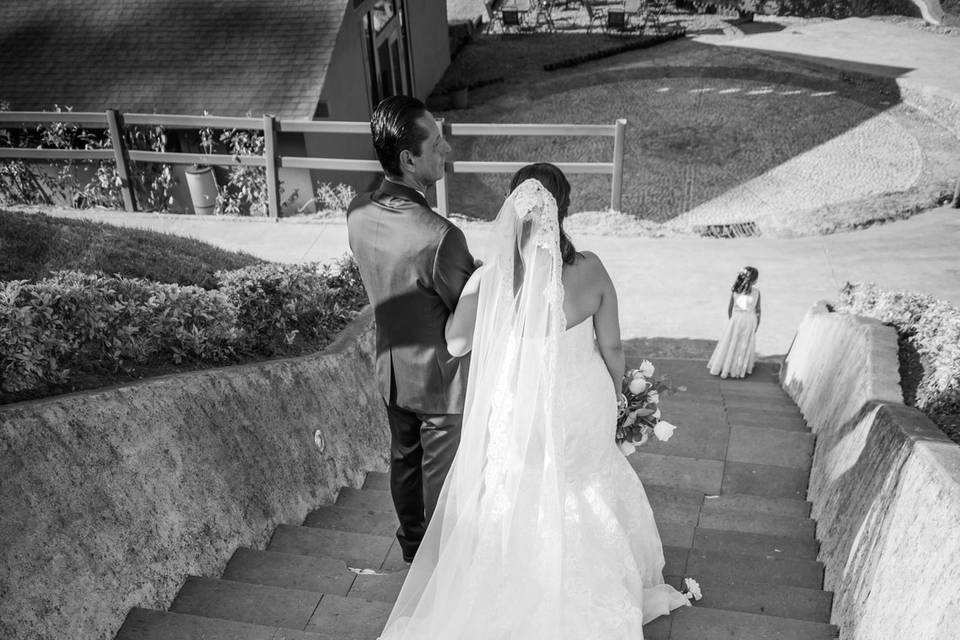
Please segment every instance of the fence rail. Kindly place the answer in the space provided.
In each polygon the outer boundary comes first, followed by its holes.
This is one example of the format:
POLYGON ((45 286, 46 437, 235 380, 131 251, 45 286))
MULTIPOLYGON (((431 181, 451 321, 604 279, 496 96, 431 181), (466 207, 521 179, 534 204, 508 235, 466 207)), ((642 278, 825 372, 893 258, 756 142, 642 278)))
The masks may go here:
MULTIPOLYGON (((277 133, 332 133, 370 136, 370 127, 368 122, 279 120, 271 116, 252 118, 158 114, 122 114, 114 109, 101 112, 0 112, 0 125, 32 125, 45 122, 66 122, 110 130, 111 149, 50 149, 0 148, 0 159, 49 160, 112 160, 116 163, 121 184, 120 188, 125 210, 134 211, 137 205, 130 179, 130 162, 264 167, 267 175, 268 212, 271 218, 280 217, 278 168, 362 172, 381 172, 381 166, 376 160, 282 156, 277 153, 277 133), (262 132, 265 142, 263 155, 206 154, 161 152, 127 149, 122 132, 124 126, 162 126, 168 129, 242 129, 262 132)), ((618 119, 613 125, 440 123, 446 136, 589 136, 614 138, 613 159, 609 162, 555 162, 566 173, 606 174, 611 176, 611 209, 621 209, 623 163, 626 120, 618 119)), ((447 178, 456 173, 512 173, 529 162, 481 161, 455 161, 446 163, 444 178, 436 184, 439 213, 447 215, 449 211, 447 178)))

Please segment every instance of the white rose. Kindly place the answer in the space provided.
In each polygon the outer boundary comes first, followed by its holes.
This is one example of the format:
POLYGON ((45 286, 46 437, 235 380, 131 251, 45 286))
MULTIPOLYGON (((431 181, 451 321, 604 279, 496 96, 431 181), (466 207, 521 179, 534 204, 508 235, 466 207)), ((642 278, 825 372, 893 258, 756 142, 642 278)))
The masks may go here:
POLYGON ((654 365, 650 361, 645 359, 641 363, 638 369, 643 376, 647 378, 654 376, 655 369, 654 365))
POLYGON ((655 404, 659 403, 659 395, 658 391, 654 390, 650 391, 647 397, 647 402, 655 404))
POLYGON ((629 384, 629 390, 631 394, 638 395, 642 393, 647 389, 649 384, 644 378, 640 377, 635 377, 629 384))
POLYGON ((676 427, 676 426, 666 421, 660 420, 654 427, 654 435, 660 440, 665 442, 671 438, 676 427))
POLYGON ((634 453, 637 447, 631 442, 626 441, 619 443, 618 447, 624 456, 628 456, 634 453))
POLYGON ((684 584, 688 595, 688 599, 699 600, 702 598, 702 594, 700 586, 697 581, 691 578, 684 578, 684 584))

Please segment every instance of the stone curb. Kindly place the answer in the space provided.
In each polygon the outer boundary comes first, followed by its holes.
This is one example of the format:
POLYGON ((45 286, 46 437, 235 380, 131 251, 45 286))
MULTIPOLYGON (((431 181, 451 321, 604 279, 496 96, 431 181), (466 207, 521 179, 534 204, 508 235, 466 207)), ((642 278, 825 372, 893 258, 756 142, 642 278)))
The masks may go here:
POLYGON ((375 390, 373 312, 367 307, 323 353, 160 377, 132 384, 0 407, 0 513, 0 637, 7 639, 78 637, 112 637, 132 607, 167 608, 186 574, 218 575, 236 547, 261 547, 279 523, 302 522, 307 513, 323 504, 332 504, 341 486, 359 486, 367 470, 384 468, 390 441, 381 399, 375 390))
POLYGON ((903 405, 899 386, 897 344, 894 330, 872 319, 830 312, 825 302, 816 303, 800 325, 781 374, 781 384, 796 401, 817 439, 808 492, 821 546, 819 558, 825 565, 824 587, 835 592, 831 622, 840 628, 841 637, 878 639, 908 637, 912 640, 948 640, 960 626, 960 612, 956 594, 960 588, 960 540, 952 533, 960 519, 960 449, 920 412, 903 405))

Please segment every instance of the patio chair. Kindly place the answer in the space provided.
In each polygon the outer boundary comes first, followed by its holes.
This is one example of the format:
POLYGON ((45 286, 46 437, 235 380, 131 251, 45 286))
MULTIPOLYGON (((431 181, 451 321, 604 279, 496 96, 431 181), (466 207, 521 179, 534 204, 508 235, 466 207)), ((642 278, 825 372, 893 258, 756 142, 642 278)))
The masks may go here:
POLYGON ((641 26, 641 30, 646 31, 649 26, 658 33, 662 33, 664 29, 661 18, 667 3, 659 0, 647 0, 645 10, 643 22, 641 26))
POLYGON ((606 33, 615 32, 622 34, 628 32, 630 29, 628 25, 627 16, 626 12, 621 9, 609 9, 606 14, 605 31, 606 33))
POLYGON ((516 8, 502 8, 499 13, 499 20, 504 34, 508 33, 508 30, 512 29, 514 33, 521 34, 526 28, 523 18, 525 12, 516 8))
POLYGON ((603 25, 604 15, 601 9, 593 4, 593 0, 580 0, 580 4, 585 10, 589 19, 587 31, 591 32, 595 23, 597 23, 601 26, 603 25))

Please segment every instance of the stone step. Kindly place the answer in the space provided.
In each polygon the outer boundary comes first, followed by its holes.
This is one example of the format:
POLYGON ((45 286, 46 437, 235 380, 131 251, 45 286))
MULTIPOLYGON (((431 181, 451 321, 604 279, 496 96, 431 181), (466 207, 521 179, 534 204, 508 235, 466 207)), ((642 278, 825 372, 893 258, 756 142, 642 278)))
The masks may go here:
POLYGON ((746 494, 771 498, 784 498, 794 500, 805 500, 809 474, 808 469, 796 469, 776 466, 727 461, 723 467, 722 492, 714 491, 710 494, 746 494))
POLYGON ((392 603, 304 591, 207 578, 189 577, 170 607, 172 612, 278 628, 292 632, 303 631, 325 638, 377 638, 392 608, 392 603))
POLYGON ((116 640, 367 640, 359 636, 341 636, 337 637, 269 626, 257 625, 215 618, 139 608, 132 608, 114 639, 116 640))
POLYGON ((811 510, 811 504, 804 500, 785 498, 771 498, 753 495, 729 493, 731 494, 705 496, 703 503, 703 513, 722 513, 730 511, 738 511, 795 517, 800 518, 808 518, 811 510))
POLYGON ((836 627, 824 623, 710 608, 696 604, 691 607, 684 607, 675 611, 664 620, 669 623, 669 638, 677 640, 834 640, 838 634, 836 627))
POLYGON ((717 460, 700 459, 650 453, 645 453, 642 448, 627 458, 644 484, 662 484, 688 490, 694 490, 706 494, 720 494, 724 471, 724 462, 717 460))
POLYGON ((750 411, 763 412, 778 415, 796 416, 801 415, 799 408, 788 396, 777 397, 772 395, 759 398, 751 395, 735 393, 724 393, 723 398, 723 403, 726 408, 750 411))
POLYGON ((394 511, 375 510, 351 507, 333 506, 324 506, 313 511, 308 514, 303 524, 307 527, 328 529, 340 531, 364 533, 376 536, 390 537, 396 534, 399 523, 394 511))
POLYGON ((230 620, 265 626, 304 630, 311 621, 324 594, 315 592, 291 589, 212 578, 189 576, 170 606, 170 612, 230 620))
POLYGON ((360 509, 390 513, 394 513, 395 509, 390 492, 386 490, 374 489, 355 489, 348 487, 343 487, 339 493, 335 505, 342 507, 360 509))
MULTIPOLYGON (((775 584, 728 580, 716 575, 706 574, 695 577, 701 585, 703 599, 694 603, 693 607, 702 607, 815 622, 829 623, 830 619, 833 594, 821 590, 775 584)), ((672 577, 666 580, 678 588, 682 588, 682 577, 672 577)))
POLYGON ((807 472, 811 466, 815 437, 812 433, 784 431, 766 428, 735 425, 731 427, 729 442, 726 453, 726 460, 731 461, 794 468, 807 472))
POLYGON ((351 591, 357 575, 349 570, 343 559, 290 554, 271 551, 261 551, 243 547, 235 552, 226 566, 222 578, 237 582, 242 582, 336 595, 345 596, 351 591))
POLYGON ((377 570, 383 566, 395 538, 368 534, 290 525, 278 525, 267 547, 267 551, 324 558, 341 558, 349 567, 361 569, 365 568, 377 570))
MULTIPOLYGON (((388 513, 392 514, 396 512, 389 491, 375 489, 354 489, 346 487, 340 490, 335 506, 346 508, 388 513)), ((659 504, 666 505, 675 503, 699 507, 703 502, 703 493, 695 490, 686 490, 677 488, 645 483, 644 487, 651 504, 659 504)))
POLYGON ((727 582, 733 581, 790 586, 817 590, 822 589, 824 569, 822 564, 813 560, 785 557, 777 555, 744 554, 695 548, 689 551, 685 567, 687 576, 695 578, 699 581, 701 576, 709 576, 716 580, 727 582))
POLYGON ((819 544, 812 536, 804 538, 713 529, 704 527, 695 527, 693 534, 692 548, 736 554, 784 557, 816 561, 819 554, 819 544))
POLYGON ((731 509, 721 510, 711 504, 705 504, 701 511, 698 526, 704 528, 735 532, 760 534, 789 537, 805 540, 814 540, 816 523, 811 518, 805 518, 731 509))
POLYGON ((719 385, 720 393, 731 392, 745 394, 754 394, 761 395, 765 394, 781 396, 787 393, 780 387, 779 382, 774 376, 759 376, 755 378, 744 378, 740 379, 732 378, 719 378, 719 385))
POLYGON ((759 415, 735 409, 730 409, 725 414, 727 423, 732 426, 759 427, 774 430, 809 433, 810 430, 800 417, 759 415))
POLYGON ((366 476, 362 489, 372 489, 390 491, 389 480, 389 474, 385 472, 369 472, 366 476))

